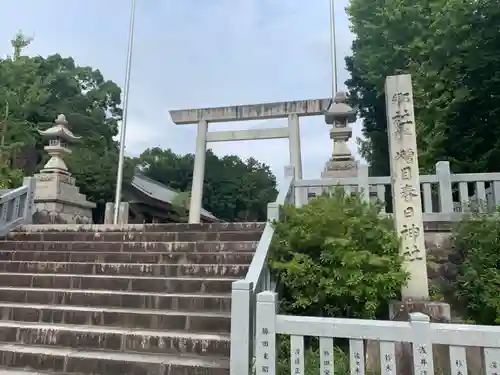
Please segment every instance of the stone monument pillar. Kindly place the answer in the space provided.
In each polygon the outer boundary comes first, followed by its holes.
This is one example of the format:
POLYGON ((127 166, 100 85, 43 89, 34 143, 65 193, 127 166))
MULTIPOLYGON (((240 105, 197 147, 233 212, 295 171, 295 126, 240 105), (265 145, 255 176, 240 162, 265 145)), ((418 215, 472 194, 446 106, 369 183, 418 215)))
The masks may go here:
POLYGON ((333 125, 330 131, 330 137, 333 141, 333 154, 326 164, 324 171, 321 175, 322 178, 338 178, 357 177, 358 171, 358 163, 353 156, 347 146, 347 142, 352 135, 352 130, 349 124, 356 122, 356 112, 347 103, 347 96, 345 92, 337 92, 330 108, 325 116, 325 123, 333 125))
MULTIPOLYGON (((428 278, 427 272, 426 251, 424 239, 423 220, 416 135, 411 76, 407 74, 387 77, 385 86, 391 174, 395 227, 400 237, 400 253, 404 260, 403 265, 409 275, 408 283, 401 291, 402 301, 394 301, 390 307, 390 318, 394 320, 401 320, 408 321, 409 314, 415 312, 422 312, 429 316, 432 321, 443 322, 450 322, 450 306, 446 303, 438 301, 429 301, 428 278)), ((407 344, 397 346, 398 362, 398 374, 407 374, 412 368, 412 350, 407 344)), ((435 349, 436 359, 436 373, 449 373, 449 357, 435 349)), ((432 373, 431 368, 422 367, 422 372, 432 373)), ((432 354, 429 347, 428 352, 432 354)))
POLYGON ((405 260, 405 267, 410 276, 408 284, 402 291, 402 296, 421 300, 429 298, 425 247, 424 238, 422 205, 420 189, 418 157, 411 82, 411 77, 406 75, 388 77, 386 83, 386 103, 388 124, 391 180, 395 225, 401 239, 400 252, 405 260))
POLYGON ((43 138, 48 139, 48 144, 44 149, 49 154, 50 158, 41 171, 34 176, 36 181, 35 198, 35 211, 33 220, 35 224, 87 224, 92 223, 92 209, 96 207, 95 203, 87 201, 86 196, 80 193, 78 188, 75 184, 75 180, 71 175, 63 159, 63 155, 72 153, 66 145, 77 141, 81 138, 76 136, 68 129, 68 124, 64 115, 60 114, 55 121, 55 125, 44 131, 39 131, 43 138))

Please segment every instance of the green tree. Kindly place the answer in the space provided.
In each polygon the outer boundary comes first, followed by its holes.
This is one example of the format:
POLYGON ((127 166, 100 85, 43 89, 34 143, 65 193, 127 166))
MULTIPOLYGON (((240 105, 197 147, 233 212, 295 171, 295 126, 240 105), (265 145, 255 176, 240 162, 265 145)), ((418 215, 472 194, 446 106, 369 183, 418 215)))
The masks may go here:
POLYGON ((498 101, 500 90, 496 68, 500 62, 500 37, 497 31, 496 21, 500 14, 498 3, 492 0, 465 1, 455 0, 429 0, 418 2, 407 0, 372 1, 364 0, 351 0, 348 10, 355 38, 352 48, 353 54, 345 60, 352 77, 347 82, 352 103, 358 110, 364 122, 363 133, 366 139, 361 145, 361 153, 370 163, 374 174, 389 174, 387 128, 384 97, 385 76, 409 72, 413 77, 414 99, 420 163, 422 170, 432 169, 436 160, 451 160, 454 172, 484 172, 497 170, 499 152, 498 101))
POLYGON ((42 78, 33 76, 33 72, 39 67, 38 62, 20 55, 22 49, 29 45, 32 40, 19 33, 11 42, 14 51, 13 56, 0 61, 0 109, 3 114, 1 121, 0 134, 0 182, 2 186, 9 188, 18 186, 22 178, 22 171, 12 169, 12 161, 24 147, 34 146, 35 141, 31 134, 34 126, 22 116, 22 113, 33 109, 39 103, 43 102, 48 94, 41 87, 42 78))
POLYGON ((491 0, 465 1, 449 0, 435 9, 433 21, 429 30, 434 37, 425 40, 422 51, 427 58, 416 70, 418 75, 424 77, 419 85, 422 106, 426 106, 423 133, 427 134, 428 143, 435 159, 449 159, 455 173, 488 172, 499 171, 498 161, 500 157, 500 106, 498 100, 500 96, 500 77, 496 72, 500 63, 500 37, 497 26, 500 13, 498 2, 491 0))
POLYGON ((0 189, 12 188, 19 186, 22 178, 22 170, 12 168, 11 162, 11 158, 22 145, 22 143, 14 142, 10 142, 7 146, 6 139, 9 122, 9 108, 8 103, 5 106, 5 114, 2 122, 2 126, 0 134, 0 189))
POLYGON ((500 325, 500 299, 498 292, 500 285, 500 271, 498 267, 500 260, 499 244, 500 232, 500 222, 497 214, 487 214, 473 213, 465 217, 454 230, 452 239, 454 244, 453 252, 449 257, 452 264, 448 273, 450 285, 443 291, 454 297, 461 313, 469 320, 476 324, 491 325, 500 325))
POLYGON ((190 201, 191 197, 189 192, 180 192, 174 199, 173 203, 172 201, 172 206, 175 213, 180 222, 187 222, 189 217, 189 211, 190 201))
MULTIPOLYGON (((252 158, 245 161, 234 155, 219 158, 212 151, 208 149, 206 158, 203 199, 203 207, 221 219, 229 221, 265 221, 267 203, 275 200, 277 195, 275 178, 268 166, 259 162, 252 158)), ((178 191, 189 192, 191 188, 194 159, 194 155, 190 154, 184 155, 177 155, 169 149, 152 148, 144 151, 139 157, 136 162, 139 169, 148 177, 158 181, 178 191)))
POLYGON ((307 205, 301 208, 287 205, 283 207, 283 219, 275 223, 275 233, 273 238, 270 262, 273 272, 277 273, 283 289, 281 296, 282 309, 286 312, 298 315, 361 318, 381 318, 387 310, 388 302, 399 297, 400 290, 406 281, 408 275, 402 268, 402 259, 399 254, 399 240, 391 219, 379 215, 380 207, 361 201, 359 197, 344 196, 343 189, 336 189, 331 197, 326 194, 314 199, 307 205))
MULTIPOLYGON (((51 126, 58 114, 64 113, 74 134, 82 137, 82 141, 73 147, 73 153, 68 159, 68 166, 77 180, 82 192, 91 200, 100 204, 113 200, 118 160, 118 144, 112 138, 118 134, 118 126, 122 113, 120 106, 121 90, 115 83, 104 79, 100 71, 87 67, 79 67, 72 58, 64 58, 57 54, 46 57, 37 56, 33 57, 23 55, 23 50, 32 41, 19 32, 12 41, 13 55, 0 60, 0 113, 9 112, 8 121, 3 122, 2 138, 6 147, 14 144, 21 145, 15 151, 11 151, 8 157, 12 160, 16 158, 16 153, 29 149, 36 149, 40 157, 46 157, 43 150, 44 144, 36 129, 44 130, 51 126)), ((132 163, 127 163, 124 181, 130 180, 133 173, 132 163)), ((33 174, 34 170, 25 170, 24 174, 33 174)))

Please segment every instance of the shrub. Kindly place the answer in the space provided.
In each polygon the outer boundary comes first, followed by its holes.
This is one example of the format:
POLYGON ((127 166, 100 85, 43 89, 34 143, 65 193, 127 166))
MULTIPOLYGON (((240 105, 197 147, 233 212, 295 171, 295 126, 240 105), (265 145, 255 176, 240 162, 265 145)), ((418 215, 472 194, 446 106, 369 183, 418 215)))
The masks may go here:
POLYGON ((399 254, 399 241, 391 218, 380 216, 380 206, 361 201, 357 196, 344 196, 343 189, 337 188, 330 194, 325 194, 312 200, 309 204, 301 208, 286 205, 282 209, 282 220, 274 223, 275 231, 270 259, 270 265, 273 272, 278 273, 282 289, 281 294, 282 308, 285 312, 300 315, 366 318, 380 317, 387 309, 388 301, 399 297, 401 287, 405 284, 408 275, 402 268, 402 259, 399 254))
POLYGON ((454 244, 454 251, 450 259, 456 267, 455 276, 451 282, 454 296, 466 314, 469 321, 479 324, 493 325, 500 324, 500 226, 499 213, 491 214, 471 213, 464 217, 455 228, 452 237, 454 244))

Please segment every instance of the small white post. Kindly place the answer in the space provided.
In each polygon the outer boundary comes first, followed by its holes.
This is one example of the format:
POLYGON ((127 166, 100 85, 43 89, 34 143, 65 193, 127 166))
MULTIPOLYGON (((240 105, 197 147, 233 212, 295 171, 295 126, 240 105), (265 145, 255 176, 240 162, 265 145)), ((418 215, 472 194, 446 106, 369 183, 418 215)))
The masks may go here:
POLYGON ((189 223, 200 223, 203 192, 204 176, 206 152, 206 142, 208 126, 207 122, 205 120, 201 120, 198 124, 196 142, 196 146, 194 166, 193 175, 191 195, 189 215, 189 223))
POLYGON ((369 176, 368 165, 360 165, 358 171, 358 194, 360 194, 363 201, 368 202, 370 201, 370 195, 369 176))
POLYGON ((500 181, 493 181, 493 199, 495 207, 493 208, 496 209, 499 205, 500 207, 500 181))
MULTIPOLYGON (((302 164, 301 155, 300 132, 300 126, 299 119, 298 115, 294 113, 288 116, 289 137, 290 157, 290 162, 294 167, 294 180, 302 180, 302 164)), ((296 206, 299 207, 302 205, 302 188, 294 188, 295 202, 296 206)))
POLYGON ((294 181, 295 183, 294 173, 295 173, 293 165, 288 165, 284 167, 284 174, 285 178, 292 178, 292 183, 290 189, 288 193, 286 203, 289 203, 295 205, 295 194, 294 181))
POLYGON ((279 220, 279 204, 275 202, 270 202, 272 203, 268 203, 267 208, 267 219, 270 221, 279 220))
POLYGON ((395 224, 396 229, 401 239, 400 250, 401 255, 405 258, 404 265, 409 274, 408 284, 402 288, 402 298, 428 299, 429 295, 425 244, 424 238, 422 204, 421 200, 417 143, 412 90, 411 75, 404 75, 390 76, 386 78, 386 99, 390 157, 391 177, 395 224))
POLYGON ((253 283, 243 280, 239 280, 232 283, 231 306, 231 333, 230 356, 230 375, 249 375, 251 372, 253 346, 253 330, 251 326, 251 314, 253 311, 251 301, 253 283))
POLYGON ((413 364, 414 374, 426 374, 430 375, 434 374, 433 349, 430 334, 431 327, 430 326, 430 317, 422 313, 410 313, 410 323, 412 330, 413 364))
POLYGON ((276 318, 277 298, 276 293, 270 292, 262 292, 257 295, 256 318, 256 375, 276 375, 276 318))
POLYGON ((451 180, 450 163, 447 161, 440 161, 435 164, 437 179, 438 179, 439 195, 440 213, 453 213, 453 200, 451 180))
POLYGON ((22 213, 24 220, 24 224, 31 224, 33 220, 35 194, 36 186, 36 179, 33 177, 25 177, 23 180, 23 186, 27 186, 27 193, 26 200, 24 206, 24 212, 22 213))

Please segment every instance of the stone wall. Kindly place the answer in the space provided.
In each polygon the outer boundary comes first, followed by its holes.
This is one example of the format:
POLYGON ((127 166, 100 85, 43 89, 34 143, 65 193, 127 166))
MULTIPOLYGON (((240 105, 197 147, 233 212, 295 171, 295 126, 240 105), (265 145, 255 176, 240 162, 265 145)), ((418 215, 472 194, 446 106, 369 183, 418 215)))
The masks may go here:
POLYGON ((452 306, 452 320, 456 321, 460 320, 460 309, 447 293, 450 289, 450 281, 454 279, 456 275, 456 267, 453 262, 454 257, 453 244, 451 240, 452 223, 425 223, 425 243, 427 251, 427 260, 429 283, 429 288, 438 287, 441 293, 444 293, 444 299, 452 306))

